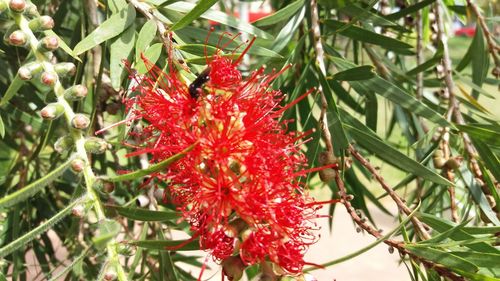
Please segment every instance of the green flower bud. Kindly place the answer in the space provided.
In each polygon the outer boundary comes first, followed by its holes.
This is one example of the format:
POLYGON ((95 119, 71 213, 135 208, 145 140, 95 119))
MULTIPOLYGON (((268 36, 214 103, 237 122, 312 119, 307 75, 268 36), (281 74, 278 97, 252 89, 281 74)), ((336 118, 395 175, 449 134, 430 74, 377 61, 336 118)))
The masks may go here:
POLYGON ((119 243, 117 246, 117 250, 120 255, 129 256, 133 256, 135 252, 136 248, 135 246, 125 243, 119 243))
POLYGON ((56 72, 59 76, 63 76, 63 77, 67 75, 73 76, 76 72, 76 68, 75 64, 67 62, 63 63, 59 63, 54 66, 54 68, 56 72))
POLYGON ((39 50, 43 52, 53 51, 57 49, 59 46, 59 42, 57 37, 53 36, 49 36, 45 37, 39 42, 38 49, 39 50))
POLYGON ((36 62, 33 62, 26 64, 18 69, 18 76, 23 80, 29 80, 33 78, 33 76, 40 72, 42 70, 42 66, 40 63, 36 62))
POLYGON ((48 86, 52 86, 57 82, 58 78, 57 74, 52 72, 43 72, 41 76, 41 82, 46 85, 48 86))
POLYGON ((72 212, 72 215, 79 218, 83 218, 86 211, 85 209, 86 209, 84 205, 80 204, 74 207, 71 212, 72 212))
POLYGON ((94 137, 90 137, 85 140, 85 149, 89 152, 95 154, 100 154, 105 152, 108 147, 108 143, 104 140, 100 138, 94 137))
POLYGON ((84 169, 86 164, 85 161, 79 158, 75 158, 71 163, 71 168, 73 172, 78 173, 82 172, 84 169))
POLYGON ((64 94, 64 97, 65 99, 70 101, 77 100, 81 99, 87 96, 88 92, 87 88, 85 86, 81 85, 74 85, 66 90, 64 94))
POLYGON ((37 6, 32 3, 27 3, 26 8, 23 13, 31 18, 36 17, 38 15, 38 11, 37 6))
POLYGON ((24 32, 20 30, 16 30, 9 35, 8 39, 8 43, 11 45, 20 47, 26 45, 28 41, 27 35, 24 32))
POLYGON ((10 0, 9 5, 10 10, 13 12, 18 13, 22 13, 26 9, 27 3, 25 0, 10 0))
POLYGON ((64 112, 64 108, 61 104, 57 103, 51 103, 44 107, 40 112, 41 117, 47 120, 52 120, 57 118, 63 114, 64 112))
POLYGON ((55 143, 54 146, 54 150, 58 152, 59 153, 63 153, 64 151, 68 151, 74 146, 74 142, 73 138, 69 135, 65 135, 67 136, 60 137, 55 143))
POLYGON ((49 16, 40 16, 30 21, 29 24, 30 29, 34 32, 52 29, 53 28, 55 24, 53 19, 49 16))
POLYGON ((82 114, 75 114, 75 115, 71 121, 71 124, 73 128, 78 129, 87 129, 90 124, 90 120, 86 115, 82 114))
POLYGON ((8 5, 7 4, 4 0, 0 0, 0 14, 6 10, 7 10, 8 5))

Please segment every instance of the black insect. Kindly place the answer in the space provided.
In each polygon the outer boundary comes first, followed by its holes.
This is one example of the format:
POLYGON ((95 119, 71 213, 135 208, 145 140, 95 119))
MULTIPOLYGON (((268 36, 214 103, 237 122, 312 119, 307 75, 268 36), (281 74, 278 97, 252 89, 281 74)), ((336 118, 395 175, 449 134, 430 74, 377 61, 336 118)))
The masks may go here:
POLYGON ((200 73, 196 78, 189 86, 189 91, 190 95, 193 99, 197 99, 201 94, 202 92, 202 88, 203 84, 209 81, 209 76, 211 69, 212 68, 208 67, 200 73))

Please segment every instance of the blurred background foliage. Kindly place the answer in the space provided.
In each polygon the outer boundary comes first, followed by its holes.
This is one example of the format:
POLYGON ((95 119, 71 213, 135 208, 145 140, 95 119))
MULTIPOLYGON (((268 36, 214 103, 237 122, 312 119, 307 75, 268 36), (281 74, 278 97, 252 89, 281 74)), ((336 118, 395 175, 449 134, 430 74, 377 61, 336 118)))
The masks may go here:
MULTIPOLYGON (((181 251, 198 247, 194 242, 176 251, 166 251, 165 246, 176 244, 171 235, 172 230, 189 231, 186 223, 178 223, 175 207, 161 201, 165 183, 150 183, 142 174, 126 178, 113 178, 122 171, 153 170, 145 157, 124 157, 131 150, 124 143, 134 143, 128 132, 141 126, 116 126, 88 141, 97 131, 127 118, 122 99, 133 85, 123 61, 128 60, 139 73, 147 72, 141 54, 161 67, 166 65, 168 48, 174 49, 172 61, 189 82, 205 68, 204 41, 212 52, 223 32, 243 33, 225 50, 228 56, 241 42, 257 37, 240 67, 245 74, 264 65, 268 71, 292 65, 273 85, 287 95, 286 103, 292 101, 311 88, 319 89, 287 112, 286 118, 296 120, 289 128, 305 131, 318 127, 322 105, 320 92, 326 99, 328 124, 336 157, 345 167, 335 181, 322 181, 314 174, 307 178, 310 188, 332 190, 333 199, 354 199, 343 203, 360 229, 399 252, 407 266, 410 280, 500 280, 499 222, 500 136, 498 91, 500 68, 498 57, 498 12, 500 3, 496 1, 410 0, 356 1, 334 0, 257 1, 95 0, 70 1, 52 0, 32 0, 23 13, 14 11, 10 1, 0 0, 0 28, 4 37, 0 47, 0 280, 90 280, 116 278, 120 280, 197 280, 186 269, 185 264, 200 267, 204 261, 181 251), (371 231, 377 222, 370 214, 368 206, 375 206, 399 219, 398 240, 371 231), (29 82, 17 71, 35 60, 43 63, 44 73, 63 62, 71 62, 76 66, 60 72, 55 85, 34 72, 29 82), (56 36, 59 47, 49 52, 38 45, 15 44, 13 34, 18 30, 39 39, 56 36), (66 106, 64 117, 45 121, 40 111, 50 103, 66 106), (68 100, 64 91, 74 85, 84 85, 89 91, 84 100, 68 100), (54 27, 38 31, 33 23, 41 14, 53 18, 54 27), (89 123, 82 131, 71 127, 75 113, 84 113, 89 123), (400 213, 390 213, 379 201, 388 196, 398 204, 400 213), (41 270, 40 276, 31 276, 26 272, 34 257, 41 270), (55 243, 64 249, 64 254, 56 255, 55 243), (100 181, 100 177, 109 177, 114 183, 100 181), (216 28, 208 37, 209 26, 216 28)), ((303 148, 312 166, 319 166, 318 156, 325 148, 324 131, 318 128, 303 148)), ((253 278, 260 269, 254 267, 247 270, 247 279, 253 278)), ((343 206, 330 206, 333 218, 335 209, 343 206)))

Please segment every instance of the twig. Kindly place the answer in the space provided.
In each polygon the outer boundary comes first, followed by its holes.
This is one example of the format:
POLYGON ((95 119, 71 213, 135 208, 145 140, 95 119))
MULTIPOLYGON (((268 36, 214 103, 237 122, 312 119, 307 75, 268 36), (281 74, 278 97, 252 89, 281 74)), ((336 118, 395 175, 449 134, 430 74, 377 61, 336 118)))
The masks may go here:
MULTIPOLYGON (((466 279, 452 272, 448 269, 431 261, 421 258, 415 255, 410 252, 404 247, 405 243, 401 241, 391 240, 393 239, 383 240, 385 244, 398 250, 401 256, 407 255, 414 260, 420 262, 425 266, 434 270, 440 275, 454 281, 465 281, 466 279)), ((361 228, 371 235, 378 239, 384 236, 378 231, 371 226, 367 224, 366 220, 362 219, 356 212, 352 206, 347 195, 344 183, 340 177, 340 176, 337 172, 335 179, 339 192, 342 201, 341 202, 345 207, 347 211, 356 224, 361 228)))
POLYGON ((495 41, 486 23, 484 18, 481 13, 477 5, 470 0, 467 0, 467 4, 471 9, 476 16, 477 20, 481 27, 483 32, 484 36, 486 39, 488 45, 488 49, 494 61, 496 67, 500 67, 500 59, 497 54, 500 50, 495 41))
MULTIPOLYGON (((369 171, 380 184, 382 187, 389 195, 397 205, 401 211, 408 215, 412 213, 412 209, 408 208, 401 198, 396 193, 385 181, 385 180, 373 166, 351 145, 350 145, 348 149, 352 156, 357 159, 360 163, 362 165, 369 170, 369 171)), ((422 239, 426 240, 431 238, 430 234, 428 233, 423 224, 418 218, 412 216, 411 220, 417 231, 422 239)))
MULTIPOLYGON (((449 113, 451 113, 457 124, 462 125, 466 124, 463 116, 460 110, 460 105, 455 93, 455 86, 452 75, 452 69, 448 45, 446 35, 444 31, 444 26, 441 9, 442 1, 437 1, 435 10, 438 33, 438 37, 441 41, 443 46, 443 63, 442 61, 445 82, 449 95, 449 113)), ((476 179, 482 187, 484 185, 483 175, 476 158, 477 152, 468 134, 464 132, 461 132, 462 137, 465 149, 468 155, 471 169, 476 179)))
MULTIPOLYGON (((319 21, 319 16, 317 4, 317 0, 311 0, 310 4, 311 10, 311 26, 313 34, 313 44, 316 55, 316 63, 318 67, 322 74, 326 76, 326 69, 324 61, 324 51, 321 40, 321 35, 319 21)), ((320 120, 319 124, 321 133, 324 140, 325 141, 326 151, 328 155, 333 157, 334 152, 331 134, 329 130, 327 117, 327 113, 328 103, 325 95, 320 84, 318 90, 320 94, 321 104, 320 120)))

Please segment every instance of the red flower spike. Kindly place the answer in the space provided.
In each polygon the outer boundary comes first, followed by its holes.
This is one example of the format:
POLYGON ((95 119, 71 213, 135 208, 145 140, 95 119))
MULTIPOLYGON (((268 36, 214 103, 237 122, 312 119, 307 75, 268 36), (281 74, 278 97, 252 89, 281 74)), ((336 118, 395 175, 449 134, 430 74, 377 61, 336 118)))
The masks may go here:
MULTIPOLYGON (((145 62, 149 72, 142 76, 134 75, 137 85, 138 95, 126 101, 128 109, 137 117, 142 117, 148 124, 137 137, 143 144, 128 156, 149 153, 152 162, 160 162, 194 143, 198 144, 180 160, 170 165, 167 170, 150 175, 155 179, 166 182, 169 187, 169 194, 196 237, 200 237, 200 247, 209 251, 215 259, 221 261, 238 253, 246 265, 254 264, 264 260, 270 260, 291 274, 299 274, 305 264, 303 257, 309 246, 317 241, 318 237, 314 232, 318 228, 312 221, 321 205, 305 194, 304 187, 298 177, 317 169, 307 170, 307 160, 300 148, 300 140, 311 132, 301 134, 286 131, 289 120, 280 120, 284 112, 289 106, 279 107, 283 97, 281 92, 271 89, 270 85, 284 70, 267 74, 260 68, 244 79, 237 68, 241 58, 250 49, 253 39, 235 61, 222 55, 222 49, 235 40, 236 35, 218 49, 211 60, 206 59, 210 71, 207 88, 195 87, 200 94, 193 97, 188 87, 172 66, 167 74, 149 62, 145 62), (243 222, 243 227, 234 227, 234 222, 243 222)), ((304 99, 312 90, 297 99, 304 99)))

